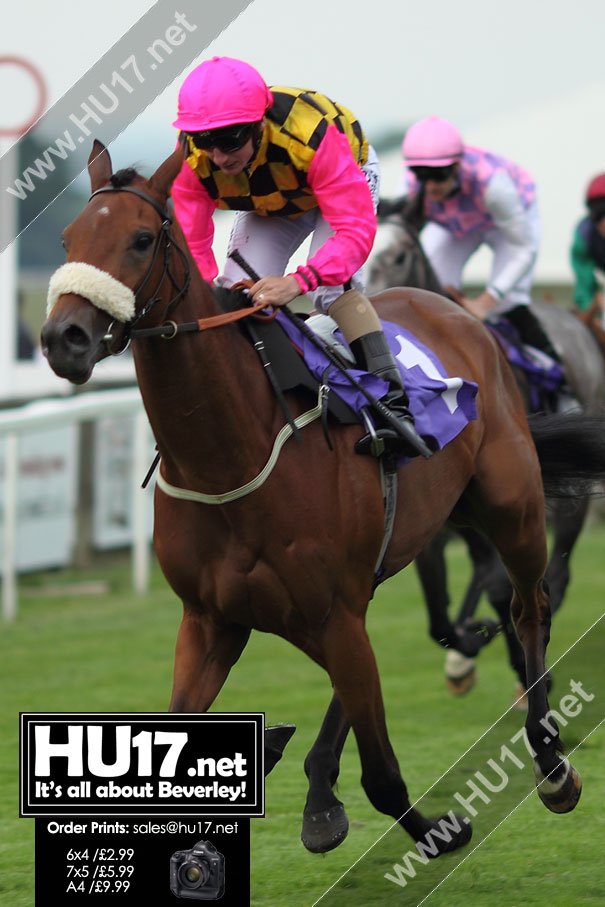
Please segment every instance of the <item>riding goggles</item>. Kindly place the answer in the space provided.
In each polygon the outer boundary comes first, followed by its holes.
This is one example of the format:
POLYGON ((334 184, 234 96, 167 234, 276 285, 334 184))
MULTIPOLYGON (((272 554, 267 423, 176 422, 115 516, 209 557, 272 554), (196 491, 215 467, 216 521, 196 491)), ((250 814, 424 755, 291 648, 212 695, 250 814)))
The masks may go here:
POLYGON ((455 165, 450 165, 439 167, 417 166, 412 166, 409 168, 420 182, 424 182, 431 181, 439 183, 446 182, 449 178, 453 176, 455 165))
POLYGON ((248 123, 197 132, 188 133, 197 148, 206 151, 217 149, 223 153, 227 154, 235 152, 241 149, 253 135, 255 123, 248 123))

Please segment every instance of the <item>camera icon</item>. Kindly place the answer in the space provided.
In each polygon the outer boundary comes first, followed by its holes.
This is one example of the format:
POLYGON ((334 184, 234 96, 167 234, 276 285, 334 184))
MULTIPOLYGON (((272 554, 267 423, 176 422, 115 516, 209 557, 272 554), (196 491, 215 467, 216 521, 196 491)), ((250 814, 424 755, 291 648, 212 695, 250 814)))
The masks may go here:
POLYGON ((216 900, 223 896, 225 888, 224 857, 209 841, 200 841, 187 851, 178 851, 173 854, 170 861, 170 887, 173 894, 178 898, 198 900, 216 900))

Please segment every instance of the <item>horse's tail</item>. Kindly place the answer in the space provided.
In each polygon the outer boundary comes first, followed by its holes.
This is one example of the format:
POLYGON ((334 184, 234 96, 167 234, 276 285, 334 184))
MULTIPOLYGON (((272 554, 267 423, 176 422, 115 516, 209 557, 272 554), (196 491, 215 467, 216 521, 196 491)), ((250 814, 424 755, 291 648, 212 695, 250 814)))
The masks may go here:
POLYGON ((605 480, 605 415, 586 415, 582 413, 566 413, 568 414, 534 415, 528 417, 531 434, 536 447, 541 467, 545 493, 547 497, 569 498, 586 496, 597 491, 597 485, 605 480))

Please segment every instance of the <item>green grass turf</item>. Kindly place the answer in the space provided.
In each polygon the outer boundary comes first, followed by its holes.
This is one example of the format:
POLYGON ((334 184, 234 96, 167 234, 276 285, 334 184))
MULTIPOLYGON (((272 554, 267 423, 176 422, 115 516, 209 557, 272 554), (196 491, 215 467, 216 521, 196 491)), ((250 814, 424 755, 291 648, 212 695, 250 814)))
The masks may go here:
MULTIPOLYGON (((255 633, 215 705, 213 710, 264 710, 267 723, 294 722, 298 729, 281 762, 266 782, 266 818, 251 821, 252 905, 306 907, 319 901, 323 905, 416 904, 465 857, 465 861, 426 901, 446 907, 532 907, 604 904, 605 866, 603 861, 605 782, 603 775, 605 736, 602 729, 591 734, 572 757, 584 780, 584 792, 577 810, 563 817, 547 812, 532 790, 532 775, 526 752, 517 744, 513 751, 527 762, 523 771, 512 769, 507 789, 478 811, 472 845, 418 870, 418 881, 403 889, 384 879, 411 845, 407 835, 370 806, 359 784, 360 765, 352 736, 344 750, 338 794, 346 805, 351 825, 348 838, 335 852, 322 856, 308 854, 299 840, 301 814, 306 792, 303 760, 314 739, 330 697, 330 685, 322 671, 282 640, 255 633), (502 823, 476 851, 471 850, 502 817, 502 823), (504 817, 529 793, 509 818, 504 817)), ((2 694, 0 749, 0 906, 29 907, 33 904, 33 820, 18 819, 18 711, 162 711, 170 696, 173 646, 181 608, 157 570, 150 591, 142 597, 131 592, 129 570, 124 564, 105 564, 83 574, 55 573, 22 579, 18 620, 2 626, 0 637, 0 679, 2 694), (102 579, 110 585, 107 595, 69 595, 70 583, 102 579), (48 583, 64 586, 64 595, 45 595, 48 583)), ((467 781, 501 751, 522 725, 523 715, 512 711, 449 773, 450 766, 508 709, 515 683, 506 661, 502 639, 498 639, 480 656, 478 685, 466 698, 454 699, 444 690, 442 653, 428 638, 418 584, 413 567, 380 588, 370 607, 368 626, 380 668, 390 736, 412 798, 418 798, 444 774, 420 807, 429 814, 443 813, 456 806, 454 793, 465 793, 467 781)), ((605 525, 598 524, 584 533, 573 556, 574 578, 567 601, 554 622, 549 657, 551 665, 603 612, 605 525)), ((603 675, 604 621, 555 668, 551 708, 568 692, 570 677, 595 694, 590 710, 570 722, 562 739, 575 747, 605 712, 603 675)), ((451 580, 456 599, 467 577, 467 561, 460 543, 447 549, 451 580)))

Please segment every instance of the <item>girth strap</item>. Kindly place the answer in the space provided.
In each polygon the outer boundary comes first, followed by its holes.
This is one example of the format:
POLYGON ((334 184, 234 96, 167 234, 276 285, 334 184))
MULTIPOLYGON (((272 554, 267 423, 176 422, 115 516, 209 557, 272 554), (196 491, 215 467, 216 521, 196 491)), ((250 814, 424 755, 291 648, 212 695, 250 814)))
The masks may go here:
POLYGON ((383 578, 384 570, 383 563, 386 552, 392 536, 396 511, 397 493, 398 482, 396 469, 389 457, 383 456, 378 458, 385 514, 383 542, 374 569, 374 589, 379 585, 383 578))
MULTIPOLYGON (((270 457, 261 472, 251 481, 230 491, 218 494, 206 494, 176 487, 168 483, 159 471, 156 482, 159 488, 168 495, 177 499, 206 504, 224 504, 245 496, 262 486, 272 472, 284 443, 293 433, 293 427, 288 424, 283 427, 276 437, 270 457)), ((329 391, 328 386, 320 385, 317 405, 312 409, 302 414, 294 419, 294 424, 297 428, 301 428, 321 417, 325 398, 329 391)))

